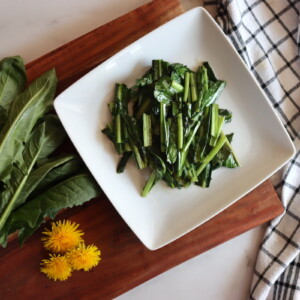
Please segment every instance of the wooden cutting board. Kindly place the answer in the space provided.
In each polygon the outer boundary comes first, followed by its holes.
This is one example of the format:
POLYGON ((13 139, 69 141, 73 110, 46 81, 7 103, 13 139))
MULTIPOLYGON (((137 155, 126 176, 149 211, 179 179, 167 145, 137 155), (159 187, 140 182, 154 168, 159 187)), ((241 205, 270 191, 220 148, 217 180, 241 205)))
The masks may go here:
MULTIPOLYGON (((91 201, 83 206, 67 210, 60 214, 58 219, 68 218, 79 223, 85 234, 86 244, 94 243, 102 250, 102 260, 98 267, 89 272, 74 272, 71 278, 64 282, 55 282, 48 279, 39 270, 40 260, 47 257, 40 241, 42 228, 35 233, 25 244, 21 250, 16 240, 12 240, 6 249, 0 249, 0 299, 7 299, 87 299, 111 299, 163 272, 203 252, 275 217, 283 212, 283 208, 270 182, 266 181, 250 193, 212 219, 183 237, 157 251, 150 251, 138 240, 118 214, 105 196, 91 201)), ((28 76, 31 80, 50 68, 55 67, 59 78, 59 93, 91 69, 129 44, 169 20, 182 13, 182 9, 177 0, 157 0, 149 3, 57 49, 27 65, 28 76)))

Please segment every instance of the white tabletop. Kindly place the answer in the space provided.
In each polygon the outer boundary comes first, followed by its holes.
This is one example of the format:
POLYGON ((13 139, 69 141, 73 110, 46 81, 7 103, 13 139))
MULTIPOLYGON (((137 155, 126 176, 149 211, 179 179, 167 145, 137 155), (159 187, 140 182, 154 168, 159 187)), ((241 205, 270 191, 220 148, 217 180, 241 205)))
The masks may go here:
MULTIPOLYGON (((0 59, 6 56, 20 55, 28 62, 103 24, 149 1, 147 0, 72 0, 46 0, 1 0, 0 7, 0 34, 1 40, 0 59)), ((162 274, 126 293, 117 298, 121 300, 146 299, 170 299, 174 300, 179 299, 239 300, 248 299, 254 265, 259 244, 264 230, 263 225, 235 238, 186 262, 162 274)), ((202 4, 202 0, 181 0, 185 10, 202 4)))

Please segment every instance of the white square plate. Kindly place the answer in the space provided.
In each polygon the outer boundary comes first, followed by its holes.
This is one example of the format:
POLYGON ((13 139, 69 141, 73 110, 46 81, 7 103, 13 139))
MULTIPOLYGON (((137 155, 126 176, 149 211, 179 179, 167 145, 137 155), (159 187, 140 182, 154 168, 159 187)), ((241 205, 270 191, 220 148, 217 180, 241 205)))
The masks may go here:
POLYGON ((176 18, 135 42, 94 69, 58 96, 54 103, 56 111, 72 141, 89 169, 105 193, 119 213, 142 242, 151 250, 158 249, 190 231, 220 212, 257 186, 270 176, 291 158, 295 150, 285 130, 266 97, 237 53, 218 26, 205 10, 198 7, 176 18), (163 59, 170 62, 180 62, 195 70, 204 61, 208 61, 219 78, 228 82, 218 101, 219 106, 233 111, 233 121, 224 127, 225 133, 234 132, 233 146, 242 166, 236 169, 218 169, 213 174, 211 187, 205 189, 195 186, 180 190, 167 187, 163 182, 158 183, 144 199, 139 195, 147 178, 131 162, 123 174, 116 174, 116 166, 119 159, 111 143, 101 131, 110 119, 110 115, 107 105, 113 98, 115 83, 122 82, 130 86, 151 66, 152 59, 163 59))

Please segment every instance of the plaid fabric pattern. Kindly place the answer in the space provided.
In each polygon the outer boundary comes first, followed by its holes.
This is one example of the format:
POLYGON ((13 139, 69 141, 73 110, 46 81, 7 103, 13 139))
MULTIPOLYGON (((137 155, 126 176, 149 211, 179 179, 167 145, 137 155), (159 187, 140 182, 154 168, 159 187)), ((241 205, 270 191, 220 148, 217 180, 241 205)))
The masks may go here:
POLYGON ((300 31, 299 20, 300 0, 220 0, 218 1, 205 1, 206 6, 217 5, 217 20, 220 25, 260 84, 280 117, 284 125, 294 142, 297 152, 294 158, 281 170, 271 178, 286 210, 284 214, 271 222, 267 230, 259 251, 252 284, 250 299, 270 299, 277 300, 300 299, 300 151, 300 74, 299 45, 300 31))

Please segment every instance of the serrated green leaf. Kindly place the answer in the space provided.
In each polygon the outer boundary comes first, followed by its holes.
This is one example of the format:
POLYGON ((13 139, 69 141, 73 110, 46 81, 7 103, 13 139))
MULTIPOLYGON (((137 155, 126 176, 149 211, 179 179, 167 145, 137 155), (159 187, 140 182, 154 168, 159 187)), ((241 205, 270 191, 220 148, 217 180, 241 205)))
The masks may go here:
MULTIPOLYGON (((18 237, 21 243, 39 227, 46 217, 53 219, 61 209, 68 208, 81 205, 87 201, 100 195, 101 191, 99 187, 90 174, 86 173, 82 173, 71 177, 50 188, 46 191, 30 201, 26 203, 12 213, 7 222, 8 226, 5 227, 5 231, 0 234, 4 236, 17 230, 21 230, 21 235, 18 237)), ((5 244, 4 238, 1 238, 2 244, 5 244)))
POLYGON ((49 114, 44 117, 45 127, 45 140, 43 148, 39 155, 39 159, 42 159, 47 157, 55 151, 64 141, 66 137, 66 133, 59 119, 56 115, 50 114, 49 114))
POLYGON ((4 111, 7 111, 11 103, 18 94, 25 88, 26 80, 26 76, 24 63, 22 58, 18 56, 13 57, 9 57, 5 58, 0 61, 0 107, 2 107, 4 111))
POLYGON ((56 75, 54 70, 50 70, 32 82, 29 87, 14 100, 10 106, 8 113, 7 120, 0 133, 0 177, 3 181, 8 176, 12 167, 12 162, 19 158, 24 148, 24 143, 26 143, 37 120, 43 116, 49 110, 52 105, 57 83, 56 75))
POLYGON ((48 162, 32 172, 32 176, 38 175, 38 170, 42 170, 49 167, 55 165, 55 167, 49 170, 45 176, 41 180, 35 188, 33 192, 34 197, 46 190, 52 186, 69 177, 82 170, 83 166, 83 162, 78 156, 74 155, 68 155, 57 159, 47 161, 48 162), (67 161, 63 163, 58 165, 59 161, 64 161, 65 158, 67 161))
POLYGON ((14 165, 12 171, 8 186, 1 194, 0 211, 0 234, 4 225, 12 210, 16 207, 18 198, 26 184, 26 182, 33 167, 38 158, 42 148, 45 141, 45 124, 43 123, 38 127, 36 128, 31 138, 25 147, 23 155, 23 160, 14 165))
POLYGON ((59 169, 64 166, 64 165, 73 161, 76 159, 76 155, 68 155, 61 157, 51 161, 33 170, 29 175, 24 186, 19 194, 19 195, 14 206, 15 209, 17 207, 24 203, 31 193, 36 190, 37 187, 45 178, 51 171, 53 172, 57 169, 59 169))

